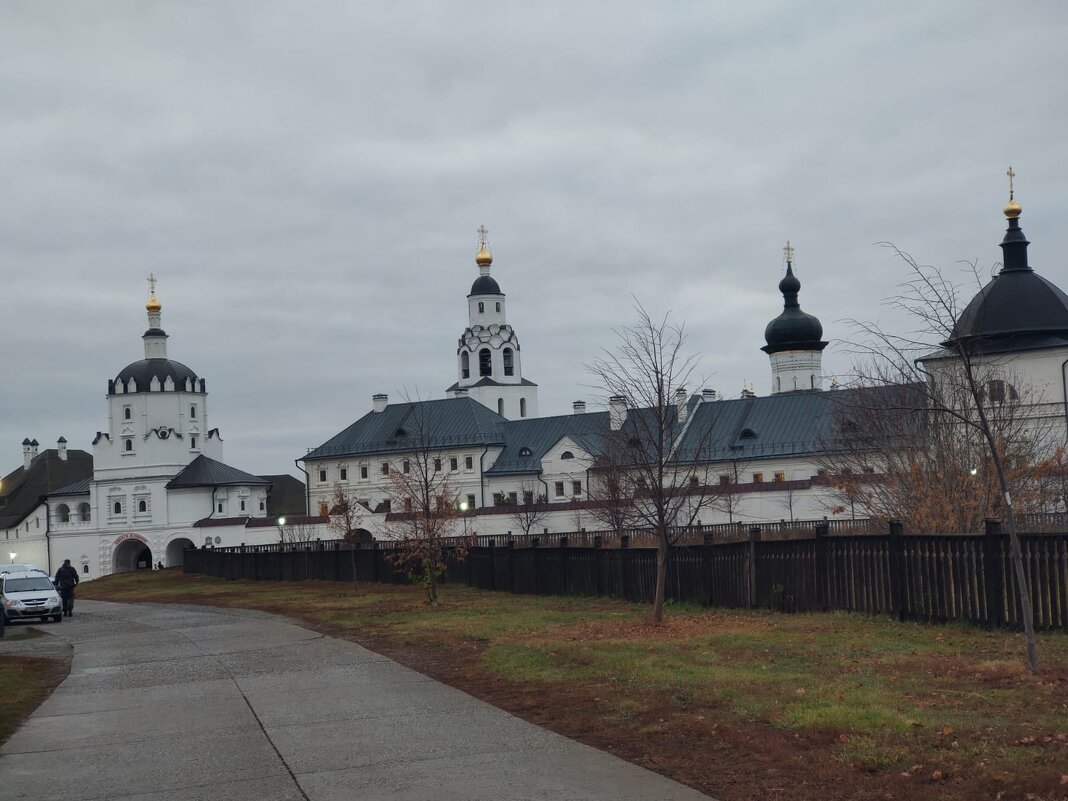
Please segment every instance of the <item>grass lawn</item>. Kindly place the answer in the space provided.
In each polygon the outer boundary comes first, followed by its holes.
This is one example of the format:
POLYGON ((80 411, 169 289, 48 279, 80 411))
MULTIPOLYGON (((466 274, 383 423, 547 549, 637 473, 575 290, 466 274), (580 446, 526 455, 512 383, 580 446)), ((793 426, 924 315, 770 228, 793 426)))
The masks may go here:
MULTIPOLYGON (((0 743, 4 743, 16 729, 20 723, 28 717, 66 675, 67 671, 66 665, 55 660, 11 655, 0 655, 0 743)), ((35 628, 7 626, 4 641, 33 639, 44 635, 35 628)))
POLYGON ((669 775, 722 799, 1059 799, 1068 798, 1068 635, 1040 636, 1041 676, 1033 677, 1024 669, 1021 636, 958 626, 932 627, 846 614, 787 615, 669 606, 664 627, 649 627, 646 607, 607 599, 518 596, 445 585, 438 608, 427 608, 418 588, 364 584, 355 596, 350 585, 331 583, 257 583, 188 576, 172 570, 111 576, 79 587, 80 598, 195 603, 263 609, 288 614, 319 630, 353 639, 536 722, 669 775))

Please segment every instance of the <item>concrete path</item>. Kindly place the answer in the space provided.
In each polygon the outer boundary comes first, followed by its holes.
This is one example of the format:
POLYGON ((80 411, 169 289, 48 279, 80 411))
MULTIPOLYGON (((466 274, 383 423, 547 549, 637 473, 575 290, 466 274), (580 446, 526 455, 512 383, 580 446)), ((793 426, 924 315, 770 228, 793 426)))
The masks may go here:
POLYGON ((323 636, 281 618, 258 612, 169 605, 134 605, 79 601, 74 618, 42 627, 50 636, 22 642, 0 642, 0 653, 54 653, 72 648, 71 674, 0 750, 0 797, 7 801, 52 799, 154 801, 330 801, 708 801, 704 795, 614 757, 539 728, 352 643, 323 636))

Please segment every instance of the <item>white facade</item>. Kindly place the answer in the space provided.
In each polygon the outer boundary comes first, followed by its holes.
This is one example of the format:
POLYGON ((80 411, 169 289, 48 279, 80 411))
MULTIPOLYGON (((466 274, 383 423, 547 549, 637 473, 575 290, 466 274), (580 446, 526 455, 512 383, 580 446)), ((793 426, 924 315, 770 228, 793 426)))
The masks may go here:
POLYGON ((823 390, 822 364, 822 352, 817 350, 787 350, 770 354, 772 377, 771 393, 775 393, 805 390, 823 390))

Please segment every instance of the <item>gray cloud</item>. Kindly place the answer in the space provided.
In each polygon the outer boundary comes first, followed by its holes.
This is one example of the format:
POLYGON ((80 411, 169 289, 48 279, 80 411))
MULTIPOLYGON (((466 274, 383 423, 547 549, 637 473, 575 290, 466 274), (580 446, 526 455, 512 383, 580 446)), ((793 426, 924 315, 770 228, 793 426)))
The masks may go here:
MULTIPOLYGON (((466 322, 465 294, 474 276, 474 228, 486 223, 528 376, 540 384, 542 413, 565 413, 574 398, 592 396, 582 365, 613 344, 611 329, 630 321, 632 298, 685 319, 713 386, 734 395, 747 380, 763 393, 769 380, 762 328, 778 311, 783 242, 795 242, 804 309, 822 318, 828 339, 846 338, 845 316, 901 324, 881 303, 903 276, 902 266, 874 243, 890 239, 923 261, 953 268, 958 259, 998 260, 1007 164, 1015 165, 1034 264, 1053 281, 1068 287, 1057 229, 1068 177, 1061 141, 1065 132, 1068 14, 1059 3, 961 2, 940 3, 747 3, 363 4, 339 3, 8 3, 0 12, 0 259, 5 378, 0 391, 0 454, 16 465, 23 435, 85 447, 103 425, 106 379, 141 354, 146 274, 158 275, 171 354, 209 379, 212 422, 223 428, 229 463, 258 473, 292 470, 292 460, 366 411, 372 392, 439 394, 454 378, 454 345, 466 322)), ((824 359, 827 372, 844 371, 849 360, 832 349, 824 359)))

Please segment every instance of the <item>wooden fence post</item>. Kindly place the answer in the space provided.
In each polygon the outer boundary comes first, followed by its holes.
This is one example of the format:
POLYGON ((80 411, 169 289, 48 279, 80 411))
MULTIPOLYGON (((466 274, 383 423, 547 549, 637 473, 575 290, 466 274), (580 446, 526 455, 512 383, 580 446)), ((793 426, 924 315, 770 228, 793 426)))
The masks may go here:
POLYGON ((822 611, 828 611, 830 607, 829 576, 829 544, 828 540, 829 526, 827 522, 823 522, 816 525, 815 530, 815 564, 816 600, 822 611))
POLYGON ((748 590, 747 607, 751 609, 756 607, 757 603, 757 579, 758 575, 757 566, 758 546, 761 536, 761 528, 758 526, 754 526, 749 529, 749 535, 747 555, 749 585, 748 590))
MULTIPOLYGON (((491 538, 488 543, 488 551, 491 571, 491 588, 494 592, 498 589, 496 568, 496 543, 495 539, 491 538)), ((472 586, 471 583, 469 574, 468 586, 472 586)))
POLYGON ((593 537, 594 559, 594 584, 596 596, 600 597, 604 595, 603 584, 603 538, 599 535, 593 537))
POLYGON ((712 606, 714 597, 713 584, 714 579, 713 574, 713 548, 714 536, 711 531, 707 531, 703 534, 702 543, 702 561, 704 572, 704 599, 703 604, 707 606, 712 606))
POLYGON ((903 526, 901 522, 892 520, 889 524, 888 553, 890 565, 891 583, 893 591, 893 608, 899 620, 904 622, 908 614, 908 603, 906 589, 907 584, 905 547, 903 537, 903 526))
POLYGON ((538 550, 540 543, 540 537, 532 537, 530 545, 531 549, 532 577, 533 591, 535 595, 539 594, 538 571, 538 550))
POLYGON ((510 536, 506 546, 507 576, 508 580, 507 587, 507 591, 515 594, 513 557, 514 553, 514 542, 510 536))
POLYGON ((1001 554, 1001 521, 988 518, 985 522, 985 533, 983 541, 983 567, 986 604, 986 626, 999 627, 1004 624, 1004 589, 1001 554))
POLYGON ((560 570, 562 575, 563 595, 569 595, 568 563, 568 554, 567 550, 569 542, 568 536, 564 535, 559 538, 560 556, 560 570))

